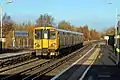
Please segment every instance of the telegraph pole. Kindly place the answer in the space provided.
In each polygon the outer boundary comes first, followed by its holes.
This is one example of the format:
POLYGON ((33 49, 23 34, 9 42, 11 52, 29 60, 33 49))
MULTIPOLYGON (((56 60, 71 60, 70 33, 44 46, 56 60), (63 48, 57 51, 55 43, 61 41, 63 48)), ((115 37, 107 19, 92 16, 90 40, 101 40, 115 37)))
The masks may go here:
MULTIPOLYGON (((4 40, 3 39, 3 19, 2 21, 3 17, 3 10, 2 3, 0 3, 0 11, 1 13, 0 18, 0 22, 1 26, 0 24, 1 28, 0 30, 1 32, 0 37, 1 45, 4 40)), ((8 4, 14 2, 11 0, 9 0, 5 3, 8 4)), ((2 46, 1 47, 2 49, 2 46)))

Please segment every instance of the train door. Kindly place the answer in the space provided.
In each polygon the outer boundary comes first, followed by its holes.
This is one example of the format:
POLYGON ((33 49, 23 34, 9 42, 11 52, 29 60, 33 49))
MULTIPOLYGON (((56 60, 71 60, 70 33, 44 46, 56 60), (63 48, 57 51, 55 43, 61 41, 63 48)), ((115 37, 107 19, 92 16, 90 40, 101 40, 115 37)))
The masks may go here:
POLYGON ((43 31, 42 29, 42 42, 41 40, 42 44, 42 48, 48 48, 49 47, 49 43, 48 34, 48 29, 44 29, 43 31))
POLYGON ((42 29, 36 29, 35 32, 34 42, 35 46, 34 44, 34 49, 41 49, 42 47, 42 42, 41 44, 42 36, 42 29))

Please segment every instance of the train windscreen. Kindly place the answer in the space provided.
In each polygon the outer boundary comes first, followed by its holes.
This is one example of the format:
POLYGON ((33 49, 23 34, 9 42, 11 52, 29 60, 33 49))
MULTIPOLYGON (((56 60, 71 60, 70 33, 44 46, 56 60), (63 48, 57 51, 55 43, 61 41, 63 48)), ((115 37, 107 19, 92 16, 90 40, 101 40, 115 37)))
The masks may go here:
POLYGON ((48 30, 42 30, 42 38, 44 39, 48 39, 48 30))
POLYGON ((40 29, 36 29, 35 32, 35 39, 42 39, 42 30, 40 29))
POLYGON ((50 32, 50 37, 49 35, 50 39, 55 39, 56 38, 56 34, 54 30, 50 30, 49 34, 50 32))
POLYGON ((55 39, 56 38, 56 34, 55 30, 48 30, 50 29, 44 30, 40 29, 36 29, 35 32, 35 39, 55 39))

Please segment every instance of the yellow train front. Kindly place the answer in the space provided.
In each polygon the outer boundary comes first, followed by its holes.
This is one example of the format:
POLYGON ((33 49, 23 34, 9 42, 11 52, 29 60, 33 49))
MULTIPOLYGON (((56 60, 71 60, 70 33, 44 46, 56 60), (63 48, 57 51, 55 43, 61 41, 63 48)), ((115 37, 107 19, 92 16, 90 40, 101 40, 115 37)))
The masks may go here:
POLYGON ((39 56, 46 56, 50 57, 54 56, 55 57, 59 55, 60 54, 59 51, 68 47, 71 47, 77 45, 82 45, 83 43, 83 34, 81 33, 69 31, 55 28, 53 27, 37 27, 35 28, 34 29, 34 48, 36 51, 36 55, 39 56))

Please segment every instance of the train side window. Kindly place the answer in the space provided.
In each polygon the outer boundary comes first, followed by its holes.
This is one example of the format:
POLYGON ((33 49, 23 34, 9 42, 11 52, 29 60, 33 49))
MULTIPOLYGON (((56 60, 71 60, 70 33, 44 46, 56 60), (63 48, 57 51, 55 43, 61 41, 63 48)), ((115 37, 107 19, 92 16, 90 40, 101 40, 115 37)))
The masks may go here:
POLYGON ((61 34, 59 33, 61 32, 57 32, 57 35, 61 34))
POLYGON ((56 37, 56 32, 54 31, 50 31, 50 39, 55 39, 56 37))
POLYGON ((70 35, 70 33, 67 33, 67 35, 70 35))
POLYGON ((64 35, 65 35, 64 31, 63 34, 64 35))
POLYGON ((63 33, 64 39, 66 37, 66 33, 64 31, 63 33))
POLYGON ((60 36, 63 36, 63 33, 61 32, 59 32, 60 36))

